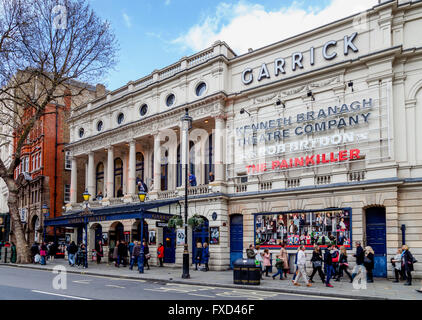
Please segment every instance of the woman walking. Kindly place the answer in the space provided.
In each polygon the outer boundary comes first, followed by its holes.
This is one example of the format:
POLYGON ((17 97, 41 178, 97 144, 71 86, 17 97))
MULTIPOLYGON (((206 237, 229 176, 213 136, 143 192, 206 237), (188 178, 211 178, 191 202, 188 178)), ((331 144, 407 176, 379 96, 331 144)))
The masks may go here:
POLYGON ((310 282, 314 284, 313 278, 318 271, 318 273, 321 279, 322 283, 325 283, 325 276, 322 270, 322 267, 323 259, 320 247, 317 245, 315 245, 311 260, 313 269, 313 271, 310 277, 310 282))
POLYGON ((270 258, 271 256, 268 249, 266 249, 264 250, 263 259, 263 264, 265 268, 265 275, 266 277, 270 277, 269 274, 268 274, 271 267, 271 263, 270 258))
POLYGON ((258 244, 255 248, 255 253, 256 257, 255 258, 258 264, 261 271, 261 280, 263 280, 262 276, 263 270, 263 258, 262 254, 263 254, 260 249, 260 247, 258 244))
POLYGON ((395 276, 395 281, 392 282, 397 283, 399 283, 399 279, 401 278, 404 279, 401 266, 402 265, 401 260, 402 262, 402 249, 399 248, 397 251, 396 255, 391 259, 391 261, 395 276))
POLYGON ((46 265, 47 249, 48 251, 47 246, 45 242, 42 242, 42 244, 40 248, 41 264, 42 265, 46 265))
POLYGON ((96 255, 96 260, 97 264, 99 264, 101 263, 101 259, 103 256, 103 250, 102 241, 100 240, 99 239, 95 247, 96 255))
POLYGON ((198 263, 200 267, 201 266, 202 254, 203 251, 202 244, 203 243, 199 242, 198 241, 196 249, 195 262, 195 270, 198 270, 198 263))
POLYGON ((281 245, 280 256, 280 258, 283 262, 283 270, 284 276, 287 280, 287 274, 288 274, 290 269, 289 268, 289 262, 287 250, 285 249, 285 245, 284 241, 281 245))
POLYGON ((205 265, 205 267, 204 271, 209 271, 209 264, 208 266, 209 260, 209 255, 210 257, 208 244, 206 241, 203 246, 202 257, 203 262, 205 265))
POLYGON ((370 283, 374 283, 373 279, 374 259, 374 253, 373 249, 369 246, 368 245, 365 249, 364 265, 366 269, 367 273, 367 282, 370 283))
POLYGON ((412 285, 412 277, 411 272, 415 270, 414 269, 413 265, 415 260, 409 249, 407 245, 403 245, 402 248, 403 252, 402 253, 402 260, 401 258, 402 268, 403 272, 405 272, 407 279, 407 283, 406 281, 405 285, 410 286, 412 285))
POLYGON ((146 241, 143 242, 144 250, 144 267, 147 266, 147 270, 150 270, 149 261, 149 260, 151 257, 150 253, 149 248, 146 241))
POLYGON ((343 246, 341 247, 340 248, 339 267, 338 275, 335 281, 340 281, 340 280, 343 275, 343 271, 347 274, 350 280, 351 283, 352 281, 352 277, 348 270, 349 264, 348 265, 347 251, 345 247, 343 246))

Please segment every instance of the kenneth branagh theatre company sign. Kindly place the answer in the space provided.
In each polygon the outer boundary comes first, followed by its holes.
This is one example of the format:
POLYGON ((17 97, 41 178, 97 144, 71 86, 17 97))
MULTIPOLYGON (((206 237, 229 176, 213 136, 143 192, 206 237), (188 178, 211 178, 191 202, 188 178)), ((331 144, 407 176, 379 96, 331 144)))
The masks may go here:
POLYGON ((349 94, 346 98, 334 97, 327 101, 315 102, 315 107, 303 106, 299 109, 307 112, 296 112, 284 117, 274 117, 276 113, 264 109, 257 121, 248 120, 235 128, 236 140, 235 152, 239 159, 237 171, 245 171, 249 174, 256 174, 278 170, 298 169, 308 167, 327 165, 363 160, 378 160, 384 157, 389 157, 390 143, 388 123, 389 119, 388 100, 385 96, 381 98, 375 93, 366 91, 360 94, 349 94), (349 102, 337 104, 342 99, 349 102), (265 117, 265 113, 273 116, 273 117, 265 117), (336 105, 332 101, 337 101, 336 105))

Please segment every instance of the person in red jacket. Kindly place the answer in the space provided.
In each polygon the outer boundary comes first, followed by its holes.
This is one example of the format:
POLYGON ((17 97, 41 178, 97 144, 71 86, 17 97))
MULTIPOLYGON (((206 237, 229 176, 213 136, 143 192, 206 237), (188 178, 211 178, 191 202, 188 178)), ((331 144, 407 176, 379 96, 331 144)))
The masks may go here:
POLYGON ((160 265, 160 267, 163 267, 164 249, 164 248, 162 244, 163 243, 159 243, 159 246, 157 252, 160 265))

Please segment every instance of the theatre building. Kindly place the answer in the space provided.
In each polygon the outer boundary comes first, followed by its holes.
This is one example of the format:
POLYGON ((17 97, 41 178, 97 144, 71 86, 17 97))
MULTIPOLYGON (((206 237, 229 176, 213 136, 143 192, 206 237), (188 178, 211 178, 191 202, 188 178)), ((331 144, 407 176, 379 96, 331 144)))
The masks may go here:
MULTIPOLYGON (((391 274, 390 259, 405 242, 418 260, 422 260, 422 96, 422 2, 386 1, 358 15, 348 17, 242 55, 236 55, 226 43, 218 41, 208 48, 109 93, 73 110, 69 122, 71 137, 66 149, 72 156, 70 203, 64 216, 46 222, 67 227, 69 238, 81 242, 86 234, 91 251, 96 240, 103 239, 109 249, 119 240, 147 239, 153 254, 159 242, 165 245, 165 264, 181 266, 185 230, 168 228, 165 222, 173 215, 184 215, 184 168, 182 161, 185 150, 189 150, 189 171, 195 175, 197 184, 189 187, 189 218, 195 214, 204 217, 204 223, 194 228, 189 227, 187 236, 191 256, 197 242, 210 244, 210 269, 227 270, 236 259, 245 255, 245 249, 255 242, 277 254, 283 241, 292 255, 302 243, 310 250, 315 243, 325 246, 331 240, 353 252, 357 240, 375 250, 375 275, 383 277, 391 274), (136 182, 142 179, 150 189, 145 203, 138 201, 136 182), (181 119, 187 109, 193 120, 188 139, 184 139, 181 119), (82 195, 86 189, 91 195, 88 211, 83 203, 82 195), (145 218, 144 231, 140 230, 140 218, 145 218)), ((416 263, 416 276, 422 277, 422 268, 416 263)))

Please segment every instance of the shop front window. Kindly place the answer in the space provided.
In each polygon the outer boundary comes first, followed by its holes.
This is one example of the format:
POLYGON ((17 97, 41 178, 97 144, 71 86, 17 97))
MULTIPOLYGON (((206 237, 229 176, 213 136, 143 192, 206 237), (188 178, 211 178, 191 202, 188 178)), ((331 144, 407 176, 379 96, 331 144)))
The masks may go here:
POLYGON ((261 247, 278 247, 284 242, 287 248, 294 248, 303 245, 312 247, 316 244, 321 246, 325 246, 331 243, 351 249, 351 209, 333 209, 331 210, 318 210, 268 214, 259 214, 255 215, 255 243, 261 245, 261 247))

